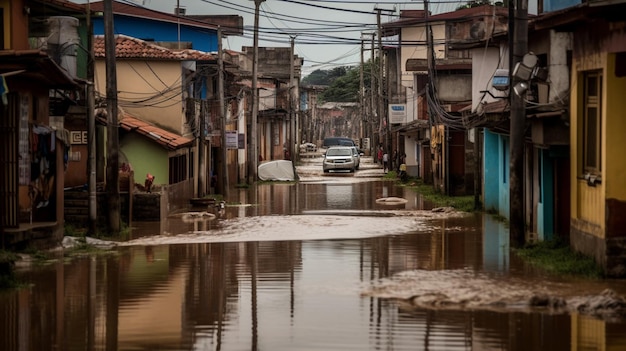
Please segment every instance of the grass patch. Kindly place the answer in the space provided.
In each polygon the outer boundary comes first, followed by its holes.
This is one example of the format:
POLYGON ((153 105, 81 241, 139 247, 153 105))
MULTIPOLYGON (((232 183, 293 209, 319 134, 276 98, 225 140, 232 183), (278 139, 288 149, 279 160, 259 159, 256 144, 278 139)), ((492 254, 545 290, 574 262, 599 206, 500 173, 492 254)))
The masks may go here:
POLYGON ((18 287, 20 283, 16 280, 14 269, 15 263, 18 259, 18 257, 15 253, 3 250, 0 250, 0 289, 8 289, 18 287))
POLYGON ((570 247, 561 241, 555 240, 550 240, 526 245, 525 247, 512 250, 516 255, 528 263, 549 273, 561 275, 578 276, 588 278, 600 279, 604 277, 602 269, 597 265, 593 259, 577 252, 572 251, 570 247))
POLYGON ((420 194, 428 201, 439 207, 452 207, 459 211, 470 212, 474 211, 474 195, 460 196, 448 196, 439 192, 430 184, 424 184, 422 180, 417 178, 410 178, 405 182, 398 180, 394 171, 390 171, 384 178, 395 178, 400 185, 407 187, 420 194))

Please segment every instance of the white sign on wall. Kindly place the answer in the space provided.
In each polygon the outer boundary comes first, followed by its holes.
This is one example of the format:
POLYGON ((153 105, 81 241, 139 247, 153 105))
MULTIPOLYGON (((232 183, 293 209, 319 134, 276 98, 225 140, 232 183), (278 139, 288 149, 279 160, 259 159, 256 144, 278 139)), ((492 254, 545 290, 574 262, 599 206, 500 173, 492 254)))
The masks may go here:
POLYGON ((406 104, 389 104, 389 109, 388 113, 389 117, 389 123, 392 124, 402 124, 406 123, 406 104))
POLYGON ((226 145, 227 149, 238 149, 238 135, 237 131, 226 131, 225 134, 226 141, 226 145))

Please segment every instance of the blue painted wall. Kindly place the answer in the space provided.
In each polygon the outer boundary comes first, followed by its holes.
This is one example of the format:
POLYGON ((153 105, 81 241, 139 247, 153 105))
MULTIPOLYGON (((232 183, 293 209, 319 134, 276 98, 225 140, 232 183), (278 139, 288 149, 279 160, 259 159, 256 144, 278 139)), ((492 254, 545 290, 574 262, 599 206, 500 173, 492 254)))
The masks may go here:
POLYGON ((499 158, 498 145, 499 136, 485 129, 484 133, 483 150, 484 150, 483 157, 483 183, 483 198, 484 210, 489 211, 498 212, 499 204, 499 186, 496 185, 499 183, 499 171, 498 162, 499 158))
POLYGON ((483 182, 484 195, 484 206, 485 210, 494 212, 508 219, 509 219, 509 210, 510 206, 509 199, 509 137, 504 135, 493 133, 485 129, 484 138, 484 155, 483 160, 484 178, 483 182))
MULTIPOLYGON (((175 23, 164 22, 157 20, 145 19, 116 15, 114 18, 114 34, 122 34, 148 41, 157 41, 174 42, 178 41, 178 25, 175 23)), ((207 29, 188 26, 181 24, 180 29, 180 38, 181 42, 192 42, 192 49, 206 52, 218 52, 217 34, 216 30, 207 29)), ((94 18, 93 26, 95 35, 104 35, 104 29, 103 18, 94 18)))
POLYGON ((510 171, 510 153, 509 149, 510 143, 508 136, 498 135, 498 169, 499 179, 498 183, 499 187, 499 203, 498 214, 510 220, 510 187, 509 183, 510 171))

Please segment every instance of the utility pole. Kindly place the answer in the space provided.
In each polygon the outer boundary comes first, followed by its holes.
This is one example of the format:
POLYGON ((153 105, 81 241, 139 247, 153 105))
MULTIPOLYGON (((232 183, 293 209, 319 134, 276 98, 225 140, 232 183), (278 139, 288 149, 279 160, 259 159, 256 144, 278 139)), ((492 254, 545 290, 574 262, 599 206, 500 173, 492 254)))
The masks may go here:
POLYGON ((87 5, 87 47, 89 60, 87 66, 87 89, 86 93, 87 105, 88 145, 88 190, 89 194, 88 211, 88 230, 90 235, 95 235, 97 226, 97 198, 96 185, 97 181, 96 176, 96 138, 95 117, 94 108, 95 110, 94 83, 94 67, 93 36, 93 25, 91 17, 91 12, 90 1, 87 5))
POLYGON ((365 117, 365 109, 364 105, 365 101, 364 94, 365 89, 364 86, 364 40, 362 35, 361 37, 360 63, 359 70, 360 79, 359 92, 360 113, 361 117, 360 138, 362 141, 364 137, 364 127, 368 121, 365 117))
POLYGON ((297 130, 296 115, 295 111, 296 101, 294 96, 295 92, 294 78, 295 74, 294 69, 295 71, 294 54, 295 38, 291 36, 290 55, 290 74, 288 90, 290 122, 291 136, 290 149, 291 147, 291 158, 293 170, 294 175, 296 179, 298 178, 296 170, 295 163, 296 159, 299 154, 298 145, 297 130))
POLYGON ((379 61, 378 64, 378 78, 379 82, 378 87, 378 112, 380 120, 380 133, 384 133, 383 145, 385 145, 385 150, 389 153, 391 148, 390 133, 390 129, 388 115, 386 112, 386 105, 384 101, 383 89, 384 87, 384 59, 384 49, 382 43, 382 34, 381 13, 382 11, 395 12, 395 9, 391 10, 385 10, 377 8, 377 18, 378 52, 379 61))
POLYGON ((373 150, 377 151, 379 142, 374 140, 374 123, 377 122, 379 117, 375 111, 377 111, 376 106, 376 92, 377 90, 376 85, 378 81, 375 74, 375 46, 374 42, 375 38, 375 33, 372 33, 371 44, 371 55, 370 62, 371 60, 370 71, 370 112, 371 116, 370 121, 371 144, 375 146, 373 150), (376 120, 374 117, 376 114, 376 120))
POLYGON ((177 22, 177 44, 179 51, 181 48, 181 35, 180 16, 180 0, 177 0, 176 10, 177 22))
POLYGON ((199 121, 198 144, 198 170, 197 195, 200 199, 206 195, 206 147, 205 143, 206 139, 205 132, 205 123, 206 125, 205 114, 206 112, 204 108, 205 104, 201 102, 199 109, 199 121))
POLYGON ((258 159, 259 159, 257 123, 259 104, 259 99, 257 86, 258 64, 258 43, 259 21, 259 10, 260 4, 265 0, 254 0, 255 4, 254 34, 253 43, 253 56, 252 79, 251 87, 253 99, 252 106, 252 113, 250 133, 249 137, 250 143, 250 147, 249 178, 250 182, 256 182, 258 175, 258 159))
POLYGON ((221 169, 222 173, 222 192, 225 201, 229 195, 229 184, 228 165, 227 161, 228 153, 226 139, 226 116, 227 116, 224 98, 224 71, 222 55, 222 31, 220 26, 218 26, 218 89, 220 109, 221 132, 222 146, 222 153, 221 157, 222 161, 222 165, 221 169))
POLYGON ((107 165, 106 187, 108 202, 108 218, 110 234, 119 234, 120 230, 120 206, 119 173, 119 141, 117 92, 116 69, 115 63, 116 55, 116 39, 114 35, 113 21, 112 0, 104 0, 104 7, 105 46, 106 68, 106 92, 108 123, 107 124, 107 152, 108 150, 107 165))
MULTIPOLYGON (((525 226, 524 195, 524 167, 524 140, 526 125, 525 105, 524 97, 513 92, 513 88, 520 80, 513 76, 510 87, 511 110, 510 125, 510 217, 510 242, 512 247, 521 247, 525 242, 525 226)), ((516 6, 515 12, 513 54, 515 62, 520 62, 528 50, 528 0, 515 0, 516 6)))
POLYGON ((377 21, 378 53, 378 71, 377 102, 377 110, 379 118, 379 142, 382 142, 388 153, 387 136, 386 130, 383 127, 385 117, 383 102, 383 54, 382 39, 381 16, 381 9, 376 9, 377 13, 377 21), (383 133, 385 134, 383 139, 383 133))

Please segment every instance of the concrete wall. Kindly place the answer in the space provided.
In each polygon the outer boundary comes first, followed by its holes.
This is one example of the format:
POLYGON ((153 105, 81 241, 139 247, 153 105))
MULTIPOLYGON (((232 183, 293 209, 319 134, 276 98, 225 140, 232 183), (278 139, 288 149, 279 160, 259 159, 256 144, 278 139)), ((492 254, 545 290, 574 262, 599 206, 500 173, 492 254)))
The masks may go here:
MULTIPOLYGON (((144 121, 149 122, 169 131, 185 136, 185 121, 182 91, 182 73, 181 62, 174 61, 117 60, 116 64, 118 96, 119 103, 123 110, 133 116, 144 121)), ((95 67, 95 84, 96 92, 104 96, 106 92, 106 71, 104 59, 97 59, 95 67)))
MULTIPOLYGON (((154 185, 162 184, 169 185, 169 164, 168 151, 156 143, 141 135, 132 133, 120 138, 120 158, 124 158, 130 163, 135 175, 135 181, 140 184, 144 184, 146 174, 149 173, 155 176, 154 185)), ((187 160, 190 162, 193 160, 187 160)))
POLYGON ((438 75, 437 88, 438 97, 441 101, 450 102, 459 102, 470 101, 472 98, 472 75, 470 74, 465 75, 461 74, 453 74, 449 75, 438 75))

